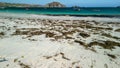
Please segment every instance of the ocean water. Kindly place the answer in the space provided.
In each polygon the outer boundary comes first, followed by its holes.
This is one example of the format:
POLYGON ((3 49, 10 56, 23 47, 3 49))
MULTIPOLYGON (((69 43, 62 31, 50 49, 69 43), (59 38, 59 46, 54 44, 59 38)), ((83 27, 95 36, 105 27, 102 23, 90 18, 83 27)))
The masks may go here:
POLYGON ((20 8, 10 7, 5 7, 7 8, 2 7, 1 9, 0 7, 0 12, 9 13, 19 13, 34 14, 41 14, 56 15, 115 15, 120 16, 120 8, 104 7, 94 8, 96 7, 92 8, 39 8, 35 7, 27 8, 22 8, 18 7, 20 8))

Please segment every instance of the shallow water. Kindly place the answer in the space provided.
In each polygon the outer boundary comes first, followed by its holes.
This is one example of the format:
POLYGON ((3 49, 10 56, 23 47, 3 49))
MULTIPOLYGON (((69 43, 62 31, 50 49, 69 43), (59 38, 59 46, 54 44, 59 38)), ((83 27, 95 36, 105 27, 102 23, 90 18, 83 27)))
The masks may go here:
POLYGON ((101 8, 103 7, 95 8, 96 7, 92 8, 39 8, 35 7, 25 8, 18 7, 20 8, 10 7, 2 7, 1 9, 0 7, 0 12, 11 13, 20 13, 35 14, 44 14, 59 15, 114 15, 118 16, 119 15, 120 17, 120 8, 113 8, 111 7, 112 8, 108 7, 101 8))

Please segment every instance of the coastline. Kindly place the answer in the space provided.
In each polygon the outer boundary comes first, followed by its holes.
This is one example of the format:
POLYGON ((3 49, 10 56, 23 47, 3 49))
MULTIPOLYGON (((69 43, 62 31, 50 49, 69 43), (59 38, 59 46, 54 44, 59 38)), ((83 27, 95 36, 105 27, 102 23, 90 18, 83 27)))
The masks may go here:
POLYGON ((82 15, 78 16, 74 15, 76 16, 72 15, 73 16, 67 15, 48 15, 42 14, 44 15, 40 14, 33 14, 19 13, 20 14, 14 13, 0 13, 0 17, 8 17, 21 18, 31 18, 35 19, 33 18, 37 19, 41 18, 42 19, 58 19, 65 20, 63 19, 68 20, 93 20, 102 21, 106 22, 104 21, 109 22, 114 22, 112 21, 117 22, 119 22, 120 20, 120 18, 118 17, 111 16, 113 17, 109 16, 105 16, 107 15, 103 16, 105 15, 99 17, 99 14, 97 17, 95 14, 95 18, 93 14, 93 16, 89 15, 91 16, 87 15, 87 16, 82 15))
POLYGON ((82 15, 83 14, 79 15, 75 14, 77 15, 73 14, 67 14, 69 15, 63 14, 46 14, 44 15, 56 16, 69 16, 82 17, 104 17, 113 18, 117 17, 115 18, 120 18, 120 15, 115 14, 117 15, 103 15, 105 14, 97 15, 85 15, 84 14, 82 15))

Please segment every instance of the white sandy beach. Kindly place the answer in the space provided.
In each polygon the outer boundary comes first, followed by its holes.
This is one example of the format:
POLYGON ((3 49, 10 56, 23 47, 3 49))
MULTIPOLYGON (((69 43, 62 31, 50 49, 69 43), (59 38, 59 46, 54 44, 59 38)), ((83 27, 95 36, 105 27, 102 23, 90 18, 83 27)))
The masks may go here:
POLYGON ((51 16, 43 15, 23 14, 18 14, 0 13, 0 68, 119 68, 120 66, 120 18, 110 18, 90 17, 82 17, 62 16, 51 16))

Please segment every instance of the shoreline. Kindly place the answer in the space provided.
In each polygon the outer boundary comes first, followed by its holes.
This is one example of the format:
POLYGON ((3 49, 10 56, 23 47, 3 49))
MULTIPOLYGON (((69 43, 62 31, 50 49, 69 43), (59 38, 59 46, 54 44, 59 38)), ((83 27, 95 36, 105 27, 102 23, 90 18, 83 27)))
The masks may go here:
POLYGON ((114 18, 120 18, 120 14, 49 14, 45 13, 47 14, 42 13, 40 14, 28 13, 17 13, 9 12, 11 13, 7 12, 0 12, 1 13, 5 14, 3 13, 11 14, 25 14, 38 15, 42 15, 55 16, 68 16, 81 17, 101 17, 114 18))
POLYGON ((94 15, 90 14, 92 15, 84 15, 80 14, 82 15, 77 14, 79 15, 75 14, 77 15, 73 14, 67 14, 69 15, 65 14, 44 14, 44 15, 57 16, 69 16, 82 17, 101 17, 105 18, 103 17, 112 18, 120 18, 120 15, 101 15, 103 14, 99 15, 95 15, 94 13, 94 15))
POLYGON ((94 17, 90 16, 77 16, 71 15, 73 16, 65 15, 48 15, 36 14, 32 14, 18 13, 20 14, 14 13, 0 13, 0 17, 7 17, 20 18, 29 18, 33 19, 31 18, 36 19, 40 19, 38 18, 43 19, 53 19, 66 20, 91 20, 89 21, 93 20, 97 21, 100 22, 98 21, 109 22, 120 22, 120 17, 108 17, 104 16, 104 15, 100 17, 98 17, 100 16, 96 17, 92 16, 94 17))

